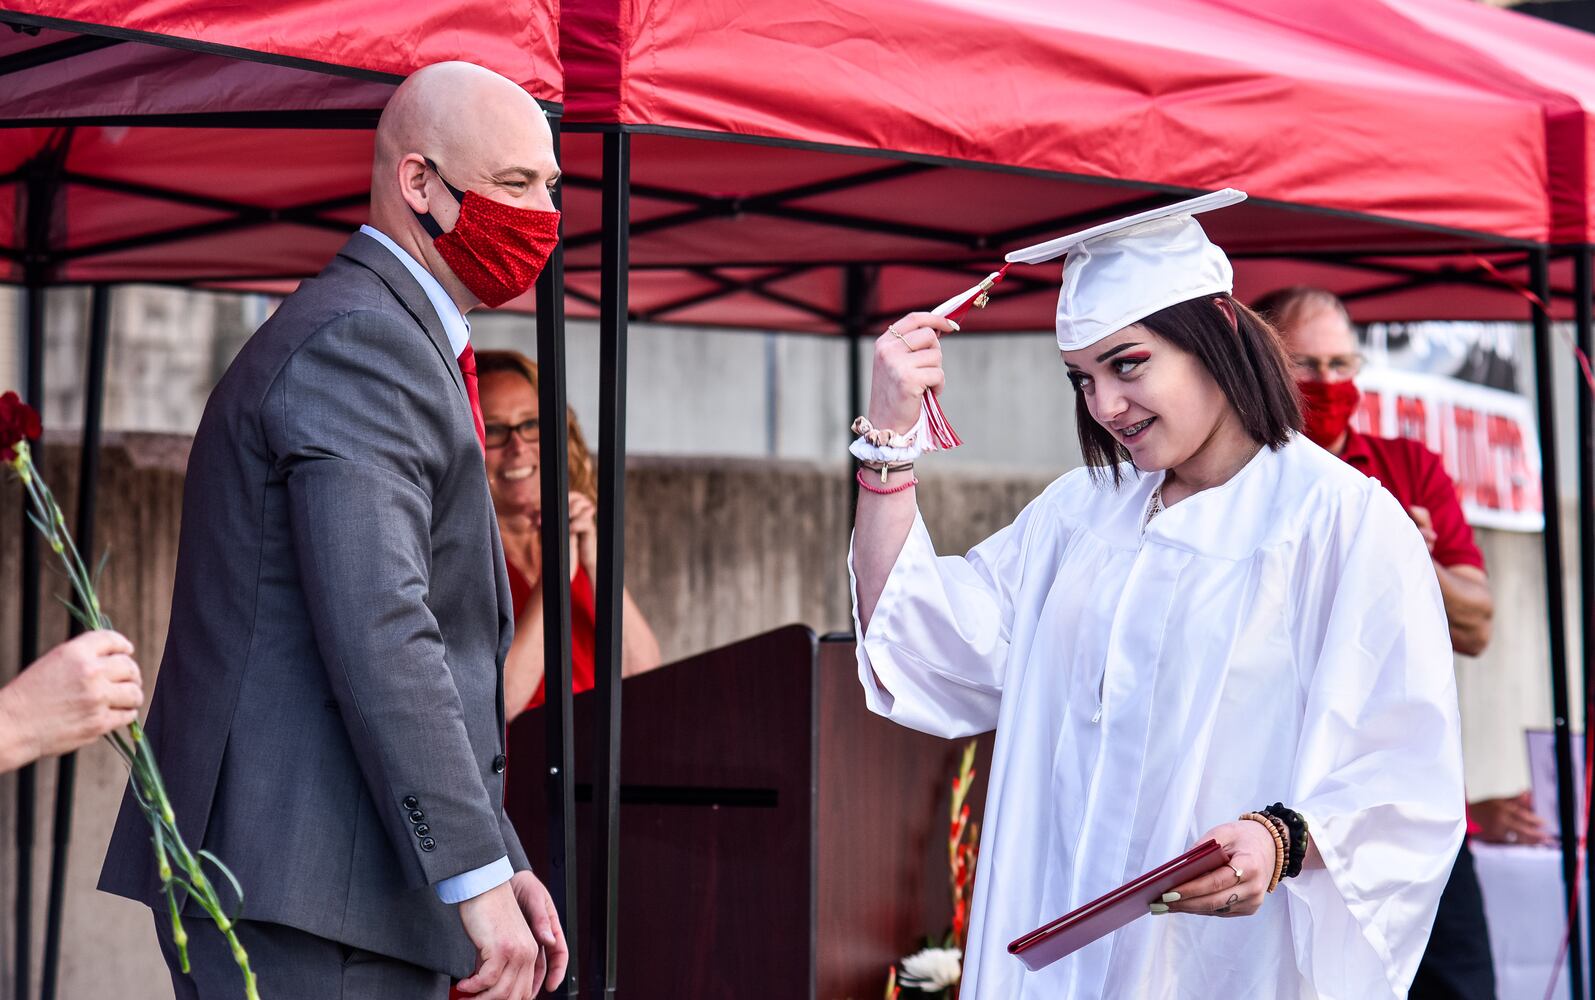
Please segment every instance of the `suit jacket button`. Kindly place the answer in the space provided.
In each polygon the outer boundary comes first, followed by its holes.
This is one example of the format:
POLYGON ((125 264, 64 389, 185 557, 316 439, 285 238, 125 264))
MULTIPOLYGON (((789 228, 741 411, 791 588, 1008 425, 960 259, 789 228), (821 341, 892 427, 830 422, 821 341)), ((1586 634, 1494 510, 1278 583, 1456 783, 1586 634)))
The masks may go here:
POLYGON ((420 848, 425 852, 430 852, 435 849, 436 844, 434 838, 426 837, 420 841, 420 848))
POLYGON ((423 810, 415 809, 409 813, 409 818, 412 823, 421 823, 425 817, 423 810))
POLYGON ((415 832, 418 837, 426 837, 429 832, 429 826, 424 823, 415 826, 415 832))
POLYGON ((504 754, 497 754, 492 761, 492 769, 495 774, 501 774, 505 772, 507 760, 504 754))
POLYGON ((402 801, 402 806, 407 810, 412 810, 418 808, 418 799, 413 795, 408 795, 402 801))

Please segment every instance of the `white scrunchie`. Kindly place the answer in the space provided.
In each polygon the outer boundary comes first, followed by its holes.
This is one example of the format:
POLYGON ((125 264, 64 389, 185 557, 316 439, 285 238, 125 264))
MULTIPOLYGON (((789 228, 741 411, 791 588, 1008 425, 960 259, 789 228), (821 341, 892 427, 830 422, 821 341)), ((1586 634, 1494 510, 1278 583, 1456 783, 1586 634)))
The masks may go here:
POLYGON ((874 428, 866 418, 862 417, 855 420, 852 429, 860 435, 849 448, 850 453, 859 460, 892 464, 914 461, 923 454, 938 450, 928 431, 928 416, 922 405, 918 421, 908 432, 901 434, 874 428), (871 441, 871 436, 883 443, 876 444, 871 441))

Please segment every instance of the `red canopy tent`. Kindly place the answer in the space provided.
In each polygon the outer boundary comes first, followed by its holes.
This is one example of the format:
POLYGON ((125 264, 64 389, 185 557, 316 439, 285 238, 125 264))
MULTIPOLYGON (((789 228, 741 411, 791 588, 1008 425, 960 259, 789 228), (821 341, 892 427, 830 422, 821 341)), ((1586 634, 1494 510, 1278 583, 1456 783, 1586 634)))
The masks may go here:
MULTIPOLYGON (((1198 0, 1150 0, 1108 7, 918 1, 848 8, 701 5, 665 16, 652 4, 567 3, 562 21, 562 54, 572 89, 565 117, 570 279, 573 314, 595 309, 597 252, 597 203, 598 143, 575 135, 590 123, 625 124, 633 137, 631 309, 642 318, 833 332, 841 326, 844 284, 830 265, 840 259, 879 264, 873 319, 939 299, 963 280, 946 272, 987 269, 1003 249, 1174 195, 1230 185, 1248 189, 1254 200, 1212 221, 1215 238, 1238 257, 1292 257, 1284 269, 1254 263, 1242 269, 1242 295, 1263 291, 1286 268, 1348 294, 1369 319, 1520 317, 1521 298, 1424 282, 1448 266, 1469 277, 1473 261, 1425 255, 1544 239, 1548 229, 1544 127, 1537 102, 1391 61, 1198 0)), ((1046 282, 1036 282, 1031 302, 1008 288, 978 325, 985 330, 1044 327, 1046 282)))
MULTIPOLYGON (((557 118, 562 82, 557 54, 557 6, 546 2, 392 4, 366 0, 304 0, 266 5, 197 5, 172 2, 85 3, 41 0, 8 4, 0 19, 0 279, 26 286, 27 400, 42 410, 45 287, 72 282, 219 280, 236 276, 299 277, 316 272, 362 219, 369 186, 372 128, 390 92, 406 74, 431 62, 462 58, 488 66, 523 84, 557 118)), ((110 300, 108 285, 95 284, 91 308, 86 403, 76 538, 92 550, 96 471, 110 300)), ((30 997, 34 776, 31 767, 18 774, 15 994, 21 1000, 30 997)), ((57 984, 64 877, 75 771, 70 755, 59 764, 41 998, 53 1000, 57 984)), ((22 525, 21 664, 34 659, 38 643, 39 565, 35 533, 22 525)), ((550 887, 563 906, 566 886, 550 878, 550 887)), ((569 661, 550 658, 550 677, 569 661)))
MULTIPOLYGON (((887 317, 937 300, 988 270, 1004 249, 1189 193, 1233 184, 1255 198, 1213 222, 1214 238, 1243 259, 1243 297, 1276 282, 1275 265, 1343 292, 1366 318, 1481 318, 1522 313, 1517 291, 1500 289, 1472 254, 1513 264, 1552 232, 1546 131, 1540 102, 1198 0, 1134 0, 1099 10, 1030 1, 675 5, 579 0, 556 15, 520 2, 498 12, 463 6, 410 11, 364 1, 296 2, 267 16, 234 7, 193 13, 179 3, 32 3, 0 17, 22 31, 0 50, 0 70, 17 86, 0 97, 0 178, 29 196, 0 199, 8 277, 37 289, 52 281, 239 281, 298 277, 316 270, 359 216, 374 113, 399 73, 450 55, 485 63, 566 106, 565 161, 571 311, 599 315, 606 375, 602 405, 600 661, 617 668, 626 317, 860 335, 887 317), (363 27, 325 34, 327 23, 363 27)), ((1051 314, 1052 272, 1016 273, 973 329, 1038 329, 1051 314)), ((545 365, 543 412, 562 416, 560 262, 554 261, 539 294, 539 354, 545 365)), ((600 732, 598 808, 616 812, 618 727, 600 732)), ((612 956, 613 880, 601 872, 593 939, 612 956)), ((617 671, 600 671, 600 696, 618 705, 617 671)), ((562 526, 550 518, 545 552, 561 553, 562 526)), ((616 826, 602 818, 613 872, 616 826)))

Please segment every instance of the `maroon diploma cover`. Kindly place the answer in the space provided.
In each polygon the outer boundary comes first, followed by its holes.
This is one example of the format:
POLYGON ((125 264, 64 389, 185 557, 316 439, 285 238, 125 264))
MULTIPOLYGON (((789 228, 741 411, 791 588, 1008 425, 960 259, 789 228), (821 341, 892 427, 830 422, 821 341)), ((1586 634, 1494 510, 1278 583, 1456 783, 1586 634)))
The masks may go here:
POLYGON ((1176 886, 1213 871, 1226 864, 1226 857, 1217 841, 1208 840, 1186 853, 1121 887, 1041 927, 1024 934, 1009 944, 1009 952, 1018 957, 1030 971, 1036 971, 1147 914, 1149 905, 1176 886))

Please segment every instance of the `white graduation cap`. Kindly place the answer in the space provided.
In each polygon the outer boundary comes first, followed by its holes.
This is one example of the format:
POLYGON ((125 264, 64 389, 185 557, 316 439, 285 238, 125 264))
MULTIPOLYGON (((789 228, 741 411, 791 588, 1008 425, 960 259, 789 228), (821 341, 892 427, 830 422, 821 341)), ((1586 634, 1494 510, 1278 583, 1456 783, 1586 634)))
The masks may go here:
POLYGON ((1233 270, 1224 252, 1209 240, 1194 215, 1242 202, 1248 195, 1236 189, 1226 189, 1134 215, 1009 253, 1005 259, 1010 263, 1041 263, 1067 254, 1056 318, 1057 342, 1062 351, 1082 349, 1168 306, 1199 297, 1233 292, 1233 270))

